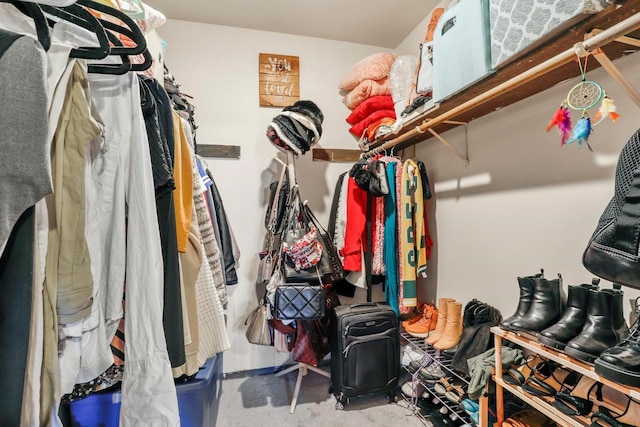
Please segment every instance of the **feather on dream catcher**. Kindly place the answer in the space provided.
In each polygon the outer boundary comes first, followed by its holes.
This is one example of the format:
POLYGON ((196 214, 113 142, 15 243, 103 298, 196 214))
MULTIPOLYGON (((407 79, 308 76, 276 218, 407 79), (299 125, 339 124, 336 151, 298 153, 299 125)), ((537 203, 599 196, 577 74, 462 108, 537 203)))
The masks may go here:
POLYGON ((614 102, 598 82, 585 79, 588 56, 584 60, 584 67, 581 58, 577 59, 582 77, 582 81, 571 88, 569 92, 547 125, 546 129, 548 133, 553 127, 557 127, 561 138, 561 146, 576 142, 579 148, 585 143, 589 150, 593 151, 588 141, 594 127, 608 116, 614 124, 619 117, 614 102), (570 110, 582 111, 581 116, 577 123, 573 126, 570 110), (600 108, 594 117, 595 123, 593 123, 587 110, 594 107, 601 101, 600 108))

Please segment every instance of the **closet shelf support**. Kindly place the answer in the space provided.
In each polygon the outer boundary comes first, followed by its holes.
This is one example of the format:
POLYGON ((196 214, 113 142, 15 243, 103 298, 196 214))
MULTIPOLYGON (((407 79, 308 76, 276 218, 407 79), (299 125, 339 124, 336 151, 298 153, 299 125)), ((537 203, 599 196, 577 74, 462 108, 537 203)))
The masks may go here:
MULTIPOLYGON (((415 137, 428 129, 449 121, 473 108, 492 100, 501 95, 524 85, 574 60, 576 54, 574 45, 566 50, 477 96, 431 119, 424 120, 419 126, 398 137, 385 142, 374 150, 391 148, 415 137)), ((586 51, 591 52, 635 30, 640 28, 640 13, 637 13, 584 41, 582 45, 586 51)))
MULTIPOLYGON (((592 54, 602 67, 623 89, 632 101, 640 108, 640 94, 636 88, 632 84, 619 70, 602 50, 598 48, 593 51, 592 54)), ((624 36, 616 39, 615 41, 640 47, 640 40, 624 36)), ((602 32, 601 30, 594 30, 584 36, 586 40, 602 32)))

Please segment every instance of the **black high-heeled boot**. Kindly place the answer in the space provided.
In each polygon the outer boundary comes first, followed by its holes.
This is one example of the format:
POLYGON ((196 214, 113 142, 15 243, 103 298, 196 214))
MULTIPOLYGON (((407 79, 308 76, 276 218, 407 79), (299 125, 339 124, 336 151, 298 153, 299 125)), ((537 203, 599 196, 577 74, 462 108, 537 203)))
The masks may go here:
POLYGON ((561 317, 563 310, 563 304, 561 290, 561 279, 559 275, 559 279, 548 280, 542 277, 533 278, 534 290, 532 301, 526 314, 521 318, 510 323, 509 328, 516 331, 520 330, 532 332, 539 332, 557 322, 561 317))
POLYGON ((591 284, 571 285, 568 288, 568 295, 566 307, 559 321, 542 331, 539 336, 539 341, 544 345, 561 350, 564 348, 569 341, 579 335, 583 328, 586 321, 588 298, 590 289, 598 289, 599 278, 591 284))
POLYGON ((541 269, 541 273, 531 276, 519 277, 517 278, 520 291, 520 295, 517 308, 514 314, 501 322, 500 325, 503 329, 509 330, 511 323, 525 316, 530 306, 533 299, 534 287, 533 279, 537 277, 543 277, 544 273, 544 269, 541 269))

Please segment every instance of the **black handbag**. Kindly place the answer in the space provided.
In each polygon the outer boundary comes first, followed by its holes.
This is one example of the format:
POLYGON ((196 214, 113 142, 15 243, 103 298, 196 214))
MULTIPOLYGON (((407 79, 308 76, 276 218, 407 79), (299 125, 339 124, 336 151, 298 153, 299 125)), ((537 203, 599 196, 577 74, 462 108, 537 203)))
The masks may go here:
POLYGON ((298 284, 282 284, 277 287, 275 294, 274 317, 280 320, 317 320, 323 318, 325 313, 325 297, 323 285, 314 285, 306 283, 300 283, 298 284))
POLYGON ((345 274, 339 257, 333 242, 326 231, 306 204, 303 204, 297 203, 300 215, 300 223, 296 224, 295 221, 290 222, 289 228, 284 234, 284 242, 290 245, 294 243, 292 240, 300 237, 302 231, 292 232, 290 230, 311 230, 313 227, 316 231, 316 236, 322 247, 320 259, 314 266, 305 269, 301 268, 297 269, 295 264, 290 258, 285 255, 283 261, 283 269, 286 283, 332 283, 340 279, 344 278, 345 274))
POLYGON ((628 141, 622 150, 618 162, 616 171, 614 196, 605 209, 583 255, 583 266, 593 274, 607 280, 640 290, 640 258, 639 254, 640 234, 640 129, 628 141))

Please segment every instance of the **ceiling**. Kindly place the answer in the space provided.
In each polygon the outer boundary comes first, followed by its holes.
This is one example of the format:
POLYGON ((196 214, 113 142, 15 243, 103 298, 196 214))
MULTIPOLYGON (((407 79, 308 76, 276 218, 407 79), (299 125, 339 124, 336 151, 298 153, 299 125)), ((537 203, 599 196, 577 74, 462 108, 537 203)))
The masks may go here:
POLYGON ((395 49, 406 37, 427 15, 439 0, 404 0, 396 2, 387 0, 237 0, 145 0, 146 3, 165 14, 167 18, 291 34, 365 44, 395 49))

